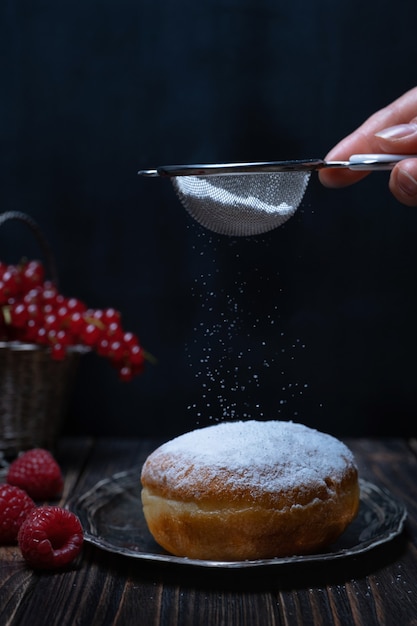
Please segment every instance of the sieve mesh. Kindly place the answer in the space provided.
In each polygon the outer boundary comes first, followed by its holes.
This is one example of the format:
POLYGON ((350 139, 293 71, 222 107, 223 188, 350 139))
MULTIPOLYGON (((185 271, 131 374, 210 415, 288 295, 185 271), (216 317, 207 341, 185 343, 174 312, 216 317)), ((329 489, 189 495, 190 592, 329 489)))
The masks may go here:
POLYGON ((295 213, 303 197, 309 180, 310 172, 300 171, 285 172, 224 174, 205 176, 176 176, 171 179, 180 200, 192 217, 203 226, 219 234, 233 236, 249 236, 264 233, 281 225, 295 213))

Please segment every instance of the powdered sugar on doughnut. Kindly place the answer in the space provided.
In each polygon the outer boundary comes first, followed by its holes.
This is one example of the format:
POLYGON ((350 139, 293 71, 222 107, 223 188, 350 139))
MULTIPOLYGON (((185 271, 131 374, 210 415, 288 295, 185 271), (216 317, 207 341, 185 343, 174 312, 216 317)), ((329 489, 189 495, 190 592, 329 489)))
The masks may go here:
POLYGON ((150 456, 144 467, 147 482, 163 482, 167 491, 189 489, 194 484, 194 495, 198 500, 202 474, 206 485, 215 484, 233 494, 241 489, 250 490, 254 496, 259 492, 272 494, 290 490, 302 491, 317 486, 330 489, 329 480, 336 483, 342 480, 347 468, 355 465, 352 453, 342 442, 331 436, 297 423, 280 421, 251 421, 226 422, 195 430, 180 436, 164 444, 150 456))

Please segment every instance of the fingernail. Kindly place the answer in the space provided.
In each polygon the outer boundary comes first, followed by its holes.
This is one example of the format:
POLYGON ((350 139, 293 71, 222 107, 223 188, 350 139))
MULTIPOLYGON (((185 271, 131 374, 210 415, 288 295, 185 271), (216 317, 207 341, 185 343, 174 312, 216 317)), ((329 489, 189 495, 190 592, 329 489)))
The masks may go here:
POLYGON ((402 191, 407 195, 414 198, 417 194, 417 180, 407 171, 401 168, 398 173, 397 182, 402 191))
POLYGON ((407 138, 412 136, 417 133, 417 124, 400 124, 384 129, 375 133, 375 136, 383 139, 394 140, 398 140, 407 138))

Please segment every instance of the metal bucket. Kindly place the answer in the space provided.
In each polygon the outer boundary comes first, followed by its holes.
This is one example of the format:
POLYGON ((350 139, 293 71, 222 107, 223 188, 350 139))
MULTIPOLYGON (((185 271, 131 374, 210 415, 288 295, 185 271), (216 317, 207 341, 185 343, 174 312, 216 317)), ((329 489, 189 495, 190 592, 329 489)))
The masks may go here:
POLYGON ((67 410, 69 397, 74 381, 80 355, 87 351, 82 346, 70 348, 65 359, 59 361, 53 360, 47 349, 34 344, 25 344, 17 342, 0 342, 0 455, 7 459, 16 456, 20 451, 36 447, 42 447, 52 450, 60 433, 67 410))

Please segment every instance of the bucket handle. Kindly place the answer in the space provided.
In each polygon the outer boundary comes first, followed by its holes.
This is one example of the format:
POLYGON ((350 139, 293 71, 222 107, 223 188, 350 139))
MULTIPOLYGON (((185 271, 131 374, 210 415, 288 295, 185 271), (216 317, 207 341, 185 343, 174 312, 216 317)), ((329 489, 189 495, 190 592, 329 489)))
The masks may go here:
POLYGON ((49 271, 51 279, 55 286, 58 287, 58 274, 55 259, 49 244, 35 220, 25 213, 18 211, 7 211, 0 214, 0 226, 10 220, 15 220, 26 224, 30 229, 36 238, 45 257, 49 271))

